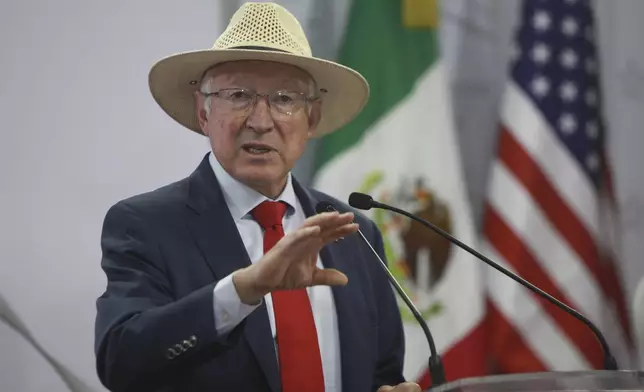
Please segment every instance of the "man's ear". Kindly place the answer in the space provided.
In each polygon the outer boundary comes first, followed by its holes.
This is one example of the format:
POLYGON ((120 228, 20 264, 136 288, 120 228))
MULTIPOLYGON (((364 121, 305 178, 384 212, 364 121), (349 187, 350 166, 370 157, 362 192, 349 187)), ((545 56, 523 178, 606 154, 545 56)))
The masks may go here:
POLYGON ((201 130, 204 135, 207 135, 206 130, 207 129, 206 125, 208 121, 208 114, 205 109, 205 105, 206 97, 199 91, 195 91, 193 94, 194 98, 196 114, 201 130))
POLYGON ((314 135, 321 120, 321 112, 322 100, 317 100, 313 102, 312 101, 309 111, 308 121, 309 125, 308 133, 310 138, 314 135))

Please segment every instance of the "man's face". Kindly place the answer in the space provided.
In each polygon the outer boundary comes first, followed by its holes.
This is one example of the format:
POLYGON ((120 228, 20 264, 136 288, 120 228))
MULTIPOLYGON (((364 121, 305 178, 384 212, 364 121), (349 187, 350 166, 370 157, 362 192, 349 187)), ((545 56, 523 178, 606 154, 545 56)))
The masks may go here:
POLYGON ((211 73, 212 77, 209 87, 202 92, 212 93, 222 91, 219 95, 210 97, 210 114, 204 108, 205 95, 197 94, 198 116, 204 134, 209 137, 214 154, 223 167, 232 177, 270 197, 276 197, 284 187, 288 173, 305 150, 307 140, 311 137, 320 119, 320 103, 301 101, 299 110, 289 111, 283 109, 290 106, 293 98, 309 97, 313 92, 308 74, 295 67, 277 63, 253 61, 220 64, 211 73), (272 102, 266 96, 258 96, 256 101, 247 105, 249 93, 235 89, 245 89, 261 94, 272 94, 272 102), (274 95, 277 91, 291 92, 287 95, 274 95))

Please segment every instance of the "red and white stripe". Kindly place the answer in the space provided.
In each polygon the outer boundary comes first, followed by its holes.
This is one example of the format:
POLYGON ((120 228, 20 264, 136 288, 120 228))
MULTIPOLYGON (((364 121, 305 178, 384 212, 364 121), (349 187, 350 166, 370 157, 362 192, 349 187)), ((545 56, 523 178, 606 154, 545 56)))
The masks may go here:
MULTIPOLYGON (((547 121, 518 86, 510 83, 502 106, 501 127, 498 155, 492 169, 484 220, 484 250, 488 255, 590 318, 605 335, 613 353, 622 367, 630 364, 630 334, 618 272, 612 262, 614 252, 607 258, 601 250, 600 241, 603 237, 603 222, 600 215, 600 196, 574 159, 555 136, 547 121)), ((527 372, 545 370, 577 370, 603 367, 602 350, 591 331, 578 321, 496 271, 490 271, 487 278, 490 311, 488 317, 491 348, 500 372, 527 372)))

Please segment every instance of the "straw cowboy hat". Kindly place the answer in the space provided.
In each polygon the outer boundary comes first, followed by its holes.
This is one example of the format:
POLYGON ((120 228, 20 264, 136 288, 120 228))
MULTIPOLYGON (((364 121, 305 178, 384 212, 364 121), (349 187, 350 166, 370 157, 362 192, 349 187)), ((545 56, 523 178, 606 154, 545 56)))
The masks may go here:
POLYGON ((160 60, 152 68, 149 74, 149 87, 154 98, 164 111, 182 125, 195 132, 202 133, 196 115, 194 93, 200 86, 200 81, 205 71, 216 64, 241 60, 263 60, 288 64, 301 68, 312 76, 320 90, 322 101, 322 117, 314 136, 318 137, 331 133, 351 121, 362 109, 368 99, 369 87, 365 79, 356 71, 337 63, 313 57, 308 41, 299 23, 291 13, 278 4, 250 2, 244 4, 232 17, 226 29, 217 39, 212 48, 173 55, 160 60))

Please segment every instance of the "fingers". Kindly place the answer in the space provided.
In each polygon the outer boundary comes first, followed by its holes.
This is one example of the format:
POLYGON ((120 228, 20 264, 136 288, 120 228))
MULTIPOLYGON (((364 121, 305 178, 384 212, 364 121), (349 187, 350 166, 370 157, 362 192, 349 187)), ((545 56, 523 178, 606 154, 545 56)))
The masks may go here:
POLYGON ((338 240, 353 233, 357 232, 359 225, 356 223, 351 223, 323 232, 319 233, 325 244, 333 242, 338 240))
POLYGON ((346 275, 339 271, 335 269, 315 269, 312 279, 312 285, 343 286, 348 283, 348 279, 346 275))
POLYGON ((405 382, 401 384, 400 384, 394 388, 394 392, 421 392, 421 388, 420 387, 417 383, 411 382, 405 382))
POLYGON ((274 248, 288 248, 289 253, 308 252, 317 247, 321 246, 322 242, 320 236, 321 230, 320 226, 314 226, 302 227, 281 239, 274 248))
POLYGON ((321 231, 321 227, 317 225, 313 225, 315 226, 311 226, 303 227, 294 232, 293 237, 296 237, 293 239, 303 239, 312 237, 320 235, 321 231))
POLYGON ((320 226, 323 231, 329 229, 340 226, 348 224, 353 222, 354 218, 354 213, 345 213, 341 214, 337 212, 327 212, 325 213, 318 214, 310 217, 305 220, 303 227, 314 226, 320 226))
POLYGON ((353 213, 348 213, 340 214, 336 211, 331 213, 324 213, 313 216, 306 220, 304 226, 313 225, 319 225, 321 229, 320 237, 321 236, 325 245, 326 244, 336 241, 357 231, 359 227, 359 224, 353 222, 355 217, 353 213))
POLYGON ((327 222, 333 219, 337 219, 340 214, 337 212, 327 212, 318 214, 308 217, 304 222, 303 227, 319 225, 325 222, 327 222))
MULTIPOLYGON (((336 241, 357 231, 359 226, 353 222, 345 225, 323 231, 320 229, 316 232, 312 232, 306 228, 306 233, 312 233, 310 234, 300 234, 292 239, 289 243, 284 245, 289 247, 291 252, 300 252, 312 254, 317 254, 325 245, 336 241)), ((318 228, 320 226, 312 226, 318 228)))
MULTIPOLYGON (((329 212, 315 215, 308 218, 304 223, 301 228, 292 233, 288 241, 288 246, 294 246, 294 242, 298 243, 305 239, 309 239, 312 236, 317 236, 321 239, 321 243, 317 244, 321 247, 329 243, 336 241, 357 231, 359 227, 358 223, 353 223, 354 213, 348 213, 340 214, 337 212, 329 212), (317 231, 310 231, 313 227, 318 227, 317 231)), ((315 246, 316 244, 310 241, 306 241, 301 245, 310 246, 315 246)))
POLYGON ((421 392, 421 388, 417 383, 409 382, 404 382, 394 387, 387 385, 381 386, 376 392, 421 392))

